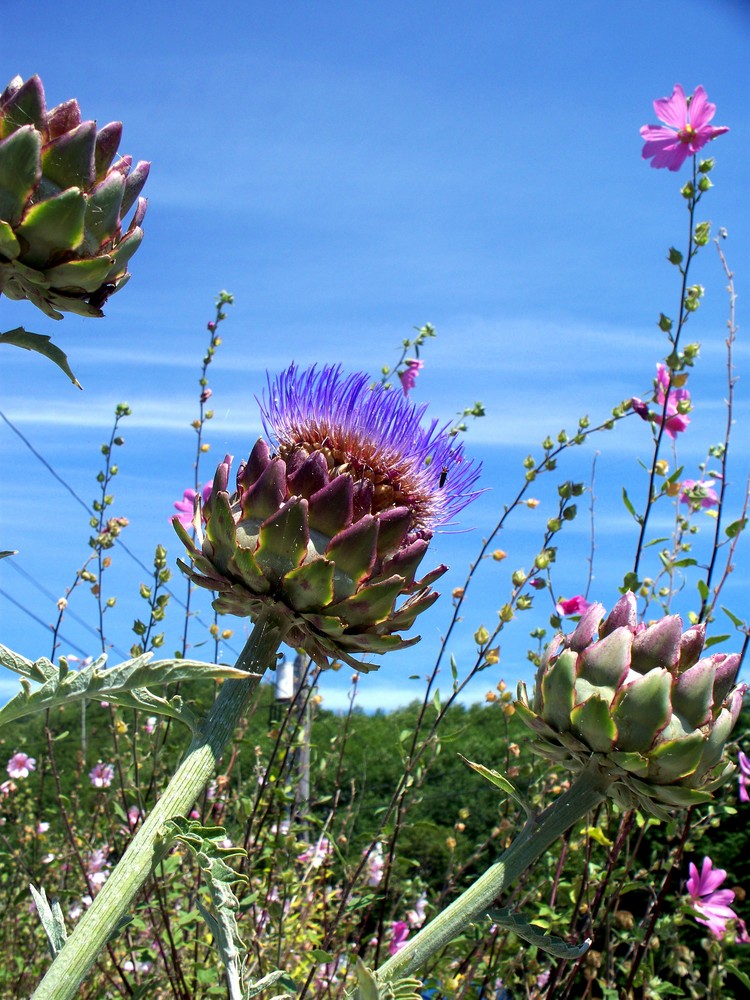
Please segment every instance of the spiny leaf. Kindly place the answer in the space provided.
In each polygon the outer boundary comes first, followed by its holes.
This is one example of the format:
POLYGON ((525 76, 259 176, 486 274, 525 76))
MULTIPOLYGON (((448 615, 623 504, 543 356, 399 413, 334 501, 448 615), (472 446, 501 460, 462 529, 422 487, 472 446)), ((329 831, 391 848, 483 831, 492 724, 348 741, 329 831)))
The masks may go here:
POLYGON ((162 660, 152 662, 153 653, 149 652, 106 669, 106 655, 101 656, 87 666, 76 671, 69 669, 65 658, 61 658, 59 668, 43 657, 34 662, 0 645, 0 665, 22 675, 21 691, 0 709, 0 725, 42 710, 86 699, 106 700, 125 707, 137 707, 175 718, 194 729, 196 719, 179 698, 165 699, 153 693, 147 685, 162 685, 195 679, 246 678, 248 673, 233 667, 190 660, 162 660), (33 691, 29 681, 37 682, 42 686, 33 691))
POLYGON ((242 987, 242 956, 245 949, 240 937, 237 921, 239 902, 231 886, 234 882, 247 882, 247 877, 236 872, 225 863, 225 858, 238 855, 247 856, 243 848, 221 846, 219 842, 227 837, 224 827, 205 827, 195 820, 189 820, 183 817, 175 817, 165 822, 165 838, 181 841, 192 851, 202 871, 211 897, 214 912, 210 911, 198 900, 198 907, 214 938, 224 963, 230 1000, 242 1000, 249 995, 242 987))

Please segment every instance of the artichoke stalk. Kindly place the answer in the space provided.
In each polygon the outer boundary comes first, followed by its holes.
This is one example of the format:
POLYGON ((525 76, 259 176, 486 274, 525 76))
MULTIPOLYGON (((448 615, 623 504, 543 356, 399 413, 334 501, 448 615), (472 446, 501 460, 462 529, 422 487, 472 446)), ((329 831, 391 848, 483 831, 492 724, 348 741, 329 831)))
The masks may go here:
MULTIPOLYGON (((236 493, 228 495, 229 461, 221 462, 206 509, 206 532, 199 550, 177 520, 175 524, 197 566, 186 571, 218 590, 219 607, 253 618, 254 626, 236 666, 249 672, 244 680, 226 680, 177 771, 132 843, 59 953, 34 995, 34 1000, 72 1000, 98 952, 120 924, 144 881, 170 845, 163 835, 165 819, 188 810, 214 770, 266 669, 274 664, 280 643, 298 644, 321 661, 334 654, 349 659, 351 649, 378 653, 410 643, 394 633, 408 626, 432 599, 424 579, 416 584, 413 576, 436 526, 446 523, 477 495, 471 490, 480 470, 464 459, 461 445, 435 423, 421 427, 425 408, 408 405, 400 394, 370 385, 366 375, 343 376, 339 368, 310 369, 300 374, 294 365, 269 385, 270 399, 262 404, 264 419, 276 438, 277 454, 257 443, 247 463, 238 469, 236 493), (444 465, 454 472, 449 490, 440 482, 444 465), (401 594, 407 599, 399 610, 393 605, 401 594)), ((200 506, 194 522, 200 527, 200 506)))
POLYGON ((122 122, 112 122, 97 131, 95 121, 83 121, 77 100, 70 100, 47 111, 42 81, 36 75, 25 81, 15 76, 0 96, 0 293, 14 300, 27 299, 52 318, 61 319, 64 311, 99 318, 107 298, 124 286, 130 276, 126 266, 142 241, 146 199, 138 197, 148 175, 150 164, 140 161, 133 167, 130 155, 115 159, 122 132, 122 122), (126 229, 124 219, 134 205, 134 212, 126 229))

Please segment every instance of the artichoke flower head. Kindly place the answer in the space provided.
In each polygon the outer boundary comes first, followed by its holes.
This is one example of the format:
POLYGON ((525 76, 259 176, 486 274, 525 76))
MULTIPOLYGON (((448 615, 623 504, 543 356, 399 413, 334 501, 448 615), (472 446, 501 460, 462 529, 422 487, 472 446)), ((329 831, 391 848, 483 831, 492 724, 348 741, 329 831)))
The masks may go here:
POLYGON ((43 87, 38 75, 24 81, 16 76, 0 95, 0 294, 16 300, 27 299, 52 318, 61 320, 64 310, 85 316, 101 317, 104 301, 128 281, 127 264, 144 237, 141 225, 146 209, 146 199, 138 197, 149 173, 149 163, 139 161, 133 169, 130 155, 115 159, 122 131, 122 122, 112 122, 97 131, 95 121, 83 121, 77 100, 70 100, 48 111, 43 87), (132 207, 136 206, 127 229, 123 220, 132 207))
POLYGON ((635 595, 627 592, 603 621, 604 606, 595 603, 582 616, 573 634, 556 636, 544 652, 536 678, 533 705, 529 702, 524 685, 520 683, 516 710, 535 735, 534 748, 539 754, 577 771, 595 754, 616 778, 608 793, 625 808, 636 805, 665 819, 671 807, 685 807, 712 799, 711 792, 734 768, 723 761, 723 748, 738 718, 746 685, 734 685, 740 664, 739 654, 715 653, 702 657, 706 625, 697 623, 683 632, 682 618, 673 614, 650 624, 637 623, 635 595))
POLYGON ((400 636, 438 596, 430 587, 448 568, 441 565, 418 580, 416 574, 436 527, 446 524, 478 494, 472 490, 481 469, 463 457, 463 446, 436 422, 421 426, 426 407, 409 404, 401 393, 372 384, 367 374, 344 375, 340 367, 311 368, 300 372, 294 364, 268 383, 268 390, 260 403, 264 426, 274 450, 261 437, 236 472, 234 489, 230 491, 231 455, 218 466, 210 497, 194 518, 195 542, 176 518, 172 521, 191 558, 193 565, 179 564, 193 582, 217 592, 213 605, 216 611, 254 618, 270 606, 288 622, 287 644, 305 650, 318 664, 340 659, 360 670, 373 669, 352 654, 378 654, 415 644, 420 638, 400 636))

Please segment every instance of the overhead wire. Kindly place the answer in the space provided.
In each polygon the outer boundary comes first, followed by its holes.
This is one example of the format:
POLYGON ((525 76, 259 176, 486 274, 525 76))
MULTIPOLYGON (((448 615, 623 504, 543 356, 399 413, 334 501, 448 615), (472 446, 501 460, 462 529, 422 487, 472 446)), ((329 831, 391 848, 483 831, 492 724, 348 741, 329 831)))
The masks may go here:
MULTIPOLYGON (((94 516, 94 512, 73 488, 55 469, 52 465, 34 446, 30 441, 4 412, 0 409, 0 418, 53 477, 90 516, 94 516)), ((148 567, 127 545, 118 534, 114 543, 140 568, 149 575, 153 573, 153 567, 148 567)), ((172 590, 164 584, 164 590, 178 606, 187 611, 189 606, 172 590)), ((11 602, 31 618, 47 628, 51 628, 21 604, 10 597, 11 602)), ((195 618, 208 632, 209 627, 196 612, 190 612, 195 618)), ((239 652, 224 640, 224 646, 236 656, 239 652)), ((17 558, 12 556, 12 564, 19 569, 17 558)), ((33 576, 23 571, 26 576, 33 580, 33 576)), ((47 594, 55 603, 57 598, 47 594)), ((44 592, 38 581, 35 585, 44 592)), ((118 655, 124 655, 113 646, 118 655)), ((93 629, 98 639, 100 634, 93 629)), ((6 597, 6 592, 0 591, 6 597)))
MULTIPOLYGON (((23 605, 0 586, 0 595, 35 621, 45 629, 54 632, 53 626, 46 622, 23 605)), ((88 651, 84 650, 68 639, 60 634, 57 636, 64 641, 65 645, 83 657, 88 656, 88 651)))

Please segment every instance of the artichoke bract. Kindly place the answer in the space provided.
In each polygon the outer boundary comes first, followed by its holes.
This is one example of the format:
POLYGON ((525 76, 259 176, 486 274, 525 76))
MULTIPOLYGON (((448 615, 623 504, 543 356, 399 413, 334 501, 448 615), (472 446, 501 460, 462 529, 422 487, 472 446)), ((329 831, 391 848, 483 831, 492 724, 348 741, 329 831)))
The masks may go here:
POLYGON ((710 800, 712 791, 734 768, 723 760, 723 748, 738 718, 746 685, 734 686, 741 659, 738 654, 715 653, 702 657, 706 625, 697 623, 683 632, 682 618, 673 614, 648 625, 637 622, 635 596, 627 592, 603 621, 604 606, 594 603, 582 616, 572 635, 558 634, 546 648, 538 670, 532 708, 523 684, 519 684, 517 711, 536 736, 533 748, 541 755, 579 771, 594 753, 616 778, 609 793, 622 807, 637 805, 664 818, 670 807, 684 807, 710 800))
POLYGON ((106 298, 122 287, 130 276, 126 266, 143 239, 142 225, 147 200, 139 196, 151 165, 140 161, 133 168, 130 155, 115 159, 122 132, 122 122, 113 122, 98 130, 94 121, 83 121, 77 101, 72 99, 48 111, 42 82, 36 75, 25 82, 19 77, 14 78, 0 96, 0 293, 12 299, 27 299, 53 319, 61 319, 63 311, 100 318, 106 298), (125 215, 135 206, 128 228, 123 232, 125 215))
POLYGON ((217 592, 213 605, 216 611, 254 618, 270 605, 291 624, 285 642, 306 652, 320 664, 340 659, 362 671, 373 667, 354 658, 354 654, 378 654, 412 645, 420 638, 400 636, 438 596, 430 587, 448 568, 441 565, 417 580, 417 571, 436 527, 446 523, 478 494, 471 491, 480 469, 464 458, 462 445, 436 422, 421 426, 426 407, 409 404, 401 393, 371 384, 367 374, 344 375, 339 367, 312 368, 300 373, 294 365, 268 384, 268 396, 260 402, 264 425, 275 451, 261 437, 237 472, 234 489, 230 492, 230 455, 218 466, 211 495, 199 514, 200 498, 196 500, 195 541, 175 517, 173 523, 194 565, 179 564, 193 582, 217 592))

